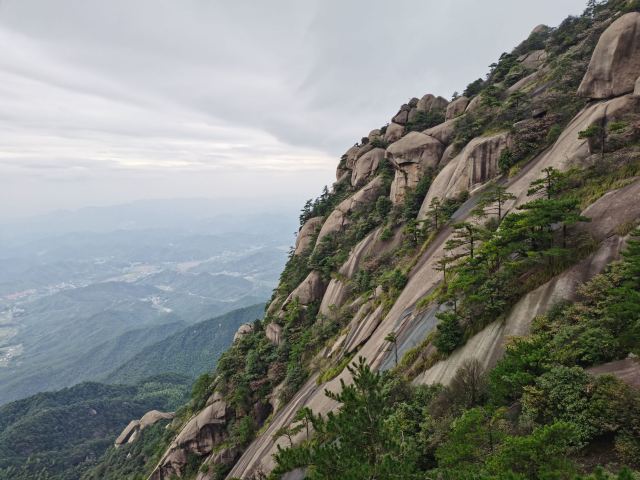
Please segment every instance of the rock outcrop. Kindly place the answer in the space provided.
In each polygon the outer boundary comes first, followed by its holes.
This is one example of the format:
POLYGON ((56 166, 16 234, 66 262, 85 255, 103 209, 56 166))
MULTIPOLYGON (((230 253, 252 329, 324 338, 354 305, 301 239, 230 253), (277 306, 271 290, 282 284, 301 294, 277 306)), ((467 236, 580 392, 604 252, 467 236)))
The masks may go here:
POLYGON ((226 403, 223 399, 219 399, 208 405, 201 411, 187 422, 169 448, 150 477, 150 480, 167 480, 174 476, 181 477, 186 466, 190 454, 203 457, 210 454, 216 445, 220 444, 227 438, 226 425, 229 418, 229 414, 226 403))
POLYGON ((299 286, 294 289, 284 303, 282 308, 286 309, 287 305, 291 303, 295 299, 303 306, 311 304, 313 302, 321 300, 326 288, 326 284, 320 273, 312 270, 299 286))
POLYGON ((422 112, 430 112, 440 110, 445 110, 449 102, 444 98, 439 96, 437 97, 432 94, 426 94, 420 99, 416 105, 416 110, 422 112))
POLYGON ((384 141, 388 143, 394 142, 400 139, 404 132, 404 126, 391 122, 387 127, 384 136, 384 141))
POLYGON ((116 448, 126 443, 133 443, 138 439, 142 431, 162 420, 169 420, 174 418, 174 413, 169 413, 161 412, 157 410, 151 410, 144 415, 140 420, 132 420, 116 439, 114 443, 116 448))
POLYGON ((299 255, 313 246, 313 241, 315 236, 319 231, 323 222, 323 217, 313 217, 305 222, 297 234, 294 254, 299 255))
POLYGON ((377 170, 378 166, 385 156, 385 150, 382 148, 374 148, 358 158, 355 163, 352 173, 351 182, 352 186, 360 187, 368 181, 377 170))
POLYGON ((472 140, 457 156, 444 166, 434 180, 422 205, 418 218, 424 220, 432 200, 436 197, 440 199, 453 198, 465 191, 469 191, 499 175, 498 161, 502 152, 510 146, 511 138, 509 132, 504 132, 488 137, 479 137, 472 140))
POLYGON ((452 119, 460 115, 464 112, 467 107, 469 103, 469 99, 465 96, 461 96, 451 102, 447 107, 446 112, 445 119, 448 120, 452 119))
POLYGON ((279 346, 282 342, 282 326, 273 322, 271 322, 266 326, 265 331, 266 336, 273 344, 279 346))
POLYGON ((594 99, 605 99, 633 92, 636 80, 640 75, 640 12, 632 12, 624 15, 613 22, 601 36, 594 51, 587 71, 578 90, 578 95, 594 99))
POLYGON ((342 201, 328 217, 324 223, 318 235, 317 242, 320 242, 326 235, 338 233, 344 230, 351 222, 349 216, 353 211, 366 204, 373 202, 382 194, 384 183, 380 177, 376 177, 360 190, 352 196, 342 201))
POLYGON ((245 324, 240 325, 234 336, 234 342, 238 340, 244 336, 252 332, 253 332, 254 327, 253 325, 249 323, 245 323, 245 324))
POLYGON ((408 188, 414 188, 427 169, 434 168, 438 165, 444 149, 444 145, 433 137, 419 132, 411 132, 387 148, 387 157, 395 169, 395 176, 391 188, 391 199, 394 204, 401 203, 408 188))
POLYGON ((429 136, 434 138, 440 142, 444 145, 449 145, 453 139, 453 136, 455 132, 455 125, 456 121, 455 119, 451 119, 431 128, 424 130, 423 133, 429 136))
POLYGON ((322 300, 320 307, 320 313, 328 317, 333 310, 341 308, 350 294, 346 280, 349 279, 361 268, 365 262, 375 263, 380 258, 400 245, 402 241, 402 233, 401 229, 396 229, 393 233, 392 237, 388 239, 383 239, 383 233, 384 229, 381 226, 369 234, 354 247, 350 253, 348 260, 343 264, 339 270, 339 277, 331 279, 322 300))
POLYGON ((548 57, 546 50, 534 50, 518 58, 518 59, 522 66, 530 70, 534 70, 540 68, 548 57))

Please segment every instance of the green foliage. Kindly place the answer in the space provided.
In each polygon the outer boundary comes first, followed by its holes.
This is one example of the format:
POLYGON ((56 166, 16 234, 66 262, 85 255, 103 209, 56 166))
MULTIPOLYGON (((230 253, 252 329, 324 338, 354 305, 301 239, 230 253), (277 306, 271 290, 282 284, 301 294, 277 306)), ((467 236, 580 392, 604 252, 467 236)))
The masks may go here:
POLYGON ((60 480, 75 480, 96 464, 96 460, 112 445, 113 440, 132 419, 139 418, 148 411, 154 409, 170 411, 185 401, 190 379, 176 375, 166 375, 150 378, 137 385, 126 386, 85 382, 73 387, 54 392, 41 393, 0 407, 0 479, 23 480, 38 478, 48 478, 60 480))
POLYGON ((437 333, 433 341, 434 344, 439 351, 445 354, 449 354, 462 344, 464 338, 464 334, 457 315, 455 312, 444 312, 438 313, 437 316, 440 321, 437 326, 437 333))
POLYGON ((445 118, 444 111, 442 110, 433 110, 428 112, 418 111, 415 113, 415 117, 405 125, 406 132, 415 131, 421 131, 435 126, 443 122, 445 118))
POLYGON ((237 309, 220 316, 190 326, 146 348, 107 377, 108 383, 135 383, 145 378, 167 372, 172 372, 194 378, 204 372, 213 370, 220 355, 231 343, 234 335, 240 325, 262 317, 264 310, 264 304, 258 304, 253 306, 237 309))
POLYGON ((463 90, 463 95, 468 98, 472 98, 481 92, 484 86, 484 79, 479 78, 469 84, 468 84, 464 91, 463 90))
POLYGON ((310 419, 315 435, 311 440, 287 449, 280 448, 275 456, 277 466, 272 475, 275 479, 292 468, 307 467, 307 479, 333 479, 337 478, 362 479, 378 478, 395 479, 406 479, 417 478, 416 459, 417 455, 411 443, 402 440, 401 432, 416 425, 407 425, 394 415, 389 404, 393 402, 395 394, 390 378, 372 371, 361 357, 356 367, 348 367, 353 376, 353 384, 347 385, 342 381, 340 393, 325 392, 329 397, 341 405, 336 413, 329 413, 326 418, 312 414, 310 419))

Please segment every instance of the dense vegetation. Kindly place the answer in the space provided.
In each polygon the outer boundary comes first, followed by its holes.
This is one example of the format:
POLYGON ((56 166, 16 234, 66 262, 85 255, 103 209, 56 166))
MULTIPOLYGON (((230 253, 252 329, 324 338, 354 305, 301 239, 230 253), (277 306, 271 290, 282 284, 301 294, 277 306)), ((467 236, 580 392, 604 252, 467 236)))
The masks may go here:
POLYGON ((171 412, 186 400, 190 382, 188 378, 176 375, 162 375, 147 379, 134 386, 110 385, 88 382, 58 391, 42 393, 0 407, 0 479, 7 480, 77 480, 85 470, 91 467, 132 419, 139 418, 152 408, 171 412))
POLYGON ((215 318, 198 323, 145 348, 141 352, 121 366, 105 379, 110 383, 136 383, 143 379, 153 375, 170 372, 194 378, 213 367, 220 355, 230 344, 236 331, 242 323, 251 322, 263 315, 264 307, 261 303, 252 306, 235 310, 215 318))
MULTIPOLYGON (((353 385, 343 385, 340 393, 326 393, 342 406, 325 418, 308 411, 301 412, 301 425, 310 424, 313 433, 296 446, 279 450, 274 478, 295 468, 306 467, 308 479, 365 478, 408 479, 630 479, 635 478, 629 468, 640 468, 640 393, 612 376, 592 376, 583 368, 640 352, 640 231, 636 231, 621 261, 582 287, 580 302, 558 306, 551 314, 537 318, 532 335, 512 341, 506 354, 491 373, 484 372, 476 360, 462 366, 450 387, 414 387, 398 374, 373 372, 362 360, 350 369, 354 376, 353 385), (591 467, 594 462, 609 463, 614 475, 600 469, 589 475, 579 476, 580 470, 591 467)), ((295 432, 303 430, 294 424, 295 432)))

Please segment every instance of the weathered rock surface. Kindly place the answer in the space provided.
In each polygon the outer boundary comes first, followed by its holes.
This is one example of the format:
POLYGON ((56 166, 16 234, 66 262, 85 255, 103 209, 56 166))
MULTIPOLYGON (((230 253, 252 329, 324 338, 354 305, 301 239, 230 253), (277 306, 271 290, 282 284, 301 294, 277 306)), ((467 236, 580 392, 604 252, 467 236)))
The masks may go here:
POLYGON ((526 68, 531 70, 535 70, 539 68, 546 60, 548 55, 545 50, 535 50, 521 56, 518 59, 522 66, 526 68))
POLYGON ((407 163, 415 163, 420 164, 424 167, 435 167, 438 163, 444 147, 441 142, 432 136, 417 132, 410 132, 404 137, 390 145, 387 149, 387 158, 396 166, 400 166, 407 163))
POLYGON ((453 137, 455 130, 455 119, 451 119, 431 128, 424 130, 423 133, 434 138, 444 145, 449 145, 453 139, 453 137))
POLYGON ((294 289, 285 301, 282 308, 285 309, 287 305, 295 299, 302 305, 308 305, 315 301, 321 300, 326 288, 326 284, 321 275, 320 272, 312 271, 308 275, 299 286, 294 289))
POLYGON ((467 107, 469 103, 469 99, 465 96, 461 96, 449 103, 447 107, 446 112, 445 119, 449 120, 456 117, 460 115, 464 112, 467 107))
POLYGON ((144 415, 140 420, 140 426, 141 430, 142 430, 153 425, 159 421, 164 420, 168 420, 173 419, 175 415, 172 413, 167 412, 163 412, 156 410, 151 410, 144 415))
POLYGON ((252 332, 254 328, 252 324, 248 323, 247 323, 240 325, 234 336, 234 342, 246 335, 252 332))
POLYGON ((387 157, 395 168, 395 176, 391 186, 390 198, 394 204, 401 203, 408 188, 414 188, 427 169, 437 167, 444 149, 444 145, 433 137, 419 132, 411 132, 387 148, 387 157))
POLYGON ((350 223, 349 214, 361 206, 375 201, 383 192, 384 183, 382 178, 376 177, 360 190, 350 197, 341 202, 325 221, 318 235, 317 242, 320 242, 326 235, 343 231, 350 223))
POLYGON ((596 376, 603 375, 613 375, 625 383, 636 388, 640 388, 640 361, 636 358, 626 358, 626 359, 610 362, 594 367, 587 369, 589 373, 596 376))
POLYGON ((475 187, 495 178, 499 173, 498 162, 500 155, 510 144, 510 136, 506 131, 489 137, 479 137, 474 139, 466 145, 462 152, 444 166, 434 180, 426 196, 418 216, 419 220, 425 218, 431 202, 436 196, 440 199, 453 198, 465 191, 470 191, 475 187))
POLYGON ((358 158, 352 171, 351 184, 356 187, 359 187, 365 184, 376 171, 378 166, 385 156, 385 150, 381 148, 374 148, 358 158))
POLYGON ((150 477, 150 480, 166 480, 175 476, 180 478, 187 464, 189 454, 194 454, 202 457, 210 454, 215 446, 223 442, 226 437, 226 424, 228 420, 227 406, 224 400, 219 400, 209 405, 189 420, 172 443, 150 477))
POLYGON ((266 326, 265 331, 266 336, 273 344, 279 346, 282 342, 282 326, 273 322, 271 322, 266 326))
POLYGON ((384 136, 384 141, 391 143, 396 141, 400 139, 404 132, 404 126, 391 122, 387 127, 384 136))
POLYGON ((363 305, 354 316, 349 325, 347 334, 342 345, 342 350, 347 354, 354 352, 369 339, 384 317, 384 310, 382 304, 374 308, 371 302, 368 302, 363 305))
POLYGON ((355 246, 351 251, 347 260, 341 267, 339 271, 341 278, 333 278, 328 285, 320 306, 320 313, 326 316, 330 315, 332 309, 341 308, 347 299, 350 292, 347 283, 341 279, 350 279, 366 262, 374 262, 384 255, 388 252, 399 246, 402 241, 402 232, 399 228, 394 231, 392 237, 386 241, 382 239, 383 228, 379 227, 370 233, 355 246))
POLYGON ((484 368, 491 368, 503 354, 506 340, 514 336, 523 336, 529 333, 531 323, 535 316, 543 314, 560 301, 575 299, 577 287, 600 272, 612 261, 618 257, 624 243, 619 237, 612 237, 594 254, 523 297, 514 307, 504 322, 500 321, 493 322, 473 337, 461 348, 452 353, 446 360, 437 363, 415 379, 416 384, 430 384, 437 383, 448 384, 462 364, 469 359, 477 359, 484 368))
POLYGON ((392 118, 392 122, 401 125, 405 125, 408 121, 409 111, 410 113, 411 107, 407 104, 401 106, 400 111, 392 118))
POLYGON ((299 255, 313 246, 313 241, 314 237, 319 231, 323 222, 323 217, 313 217, 305 222, 305 223, 300 229, 296 238, 296 241, 294 254, 299 255))
POLYGON ((444 98, 440 96, 437 97, 431 94, 426 94, 419 100, 416 106, 417 111, 425 112, 429 112, 439 110, 445 110, 449 102, 444 98))
POLYGON ((139 430, 140 426, 140 422, 137 420, 132 420, 125 428, 121 433, 116 439, 114 443, 115 443, 116 448, 121 445, 127 443, 135 432, 139 430))
POLYGON ((640 75, 640 12, 632 12, 624 15, 613 22, 602 34, 593 53, 588 69, 578 89, 578 95, 595 99, 603 99, 633 92, 636 80, 640 75))

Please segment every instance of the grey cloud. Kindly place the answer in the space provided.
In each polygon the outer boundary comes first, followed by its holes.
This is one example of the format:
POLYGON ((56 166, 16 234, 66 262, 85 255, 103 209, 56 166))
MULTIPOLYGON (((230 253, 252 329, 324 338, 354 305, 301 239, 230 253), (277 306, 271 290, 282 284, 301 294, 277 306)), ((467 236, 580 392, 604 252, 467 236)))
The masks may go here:
MULTIPOLYGON (((290 0, 229 2, 218 0, 68 0, 59 3, 46 0, 4 0, 0 5, 0 42, 6 46, 0 60, 0 149, 3 153, 0 173, 11 171, 13 182, 28 182, 17 177, 19 161, 34 176, 39 164, 44 177, 52 170, 77 180, 83 171, 145 171, 153 178, 152 170, 217 171, 212 181, 221 192, 234 193, 252 185, 240 185, 236 172, 254 169, 272 172, 271 192, 310 184, 316 191, 331 180, 338 155, 371 129, 383 125, 408 98, 430 92, 447 96, 486 72, 488 64, 518 43, 537 23, 557 24, 568 14, 581 12, 585 0, 540 0, 533 2, 462 0, 450 2, 431 0, 396 1, 290 0)), ((109 187, 116 188, 108 174, 99 190, 107 202, 109 187)), ((77 187, 78 206, 87 201, 84 189, 77 187)), ((142 197, 160 188, 161 182, 137 193, 142 197)), ((15 195, 42 195, 16 187, 15 195)), ((189 195, 188 186, 167 194, 189 195)))

